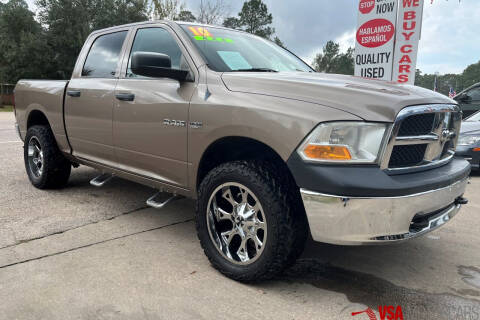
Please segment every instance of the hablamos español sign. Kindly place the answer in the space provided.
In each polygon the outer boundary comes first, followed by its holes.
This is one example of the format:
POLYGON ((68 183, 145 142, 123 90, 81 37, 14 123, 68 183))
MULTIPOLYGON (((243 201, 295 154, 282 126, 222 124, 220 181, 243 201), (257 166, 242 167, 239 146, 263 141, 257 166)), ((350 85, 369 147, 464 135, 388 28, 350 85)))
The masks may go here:
POLYGON ((355 60, 355 76, 387 80, 392 80, 392 72, 396 26, 398 5, 397 0, 359 0, 359 6, 358 27, 356 35, 355 60))
POLYGON ((418 46, 420 38, 424 0, 359 0, 358 27, 356 36, 355 59, 355 76, 413 84, 415 80, 415 74, 418 46))

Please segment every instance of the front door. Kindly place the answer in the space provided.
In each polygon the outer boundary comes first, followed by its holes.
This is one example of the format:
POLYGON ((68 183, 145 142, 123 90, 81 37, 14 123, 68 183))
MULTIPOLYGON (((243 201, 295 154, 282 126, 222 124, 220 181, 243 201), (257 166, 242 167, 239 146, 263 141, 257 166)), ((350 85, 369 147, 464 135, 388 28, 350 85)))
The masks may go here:
POLYGON ((192 82, 180 82, 176 80, 164 78, 148 78, 135 75, 130 68, 130 56, 137 51, 161 53, 170 56, 172 63, 172 68, 191 70, 184 54, 185 50, 181 49, 173 33, 165 27, 158 27, 138 28, 132 41, 131 50, 124 63, 125 72, 119 79, 115 92, 114 120, 113 125, 113 140, 118 163, 121 169, 139 175, 155 179, 174 186, 187 187, 187 142, 189 104, 196 85, 192 82))
POLYGON ((67 89, 65 103, 65 121, 69 140, 73 150, 73 154, 77 157, 108 165, 115 166, 115 157, 113 149, 112 132, 112 117, 114 97, 114 92, 118 79, 122 50, 128 31, 120 31, 101 35, 93 40, 87 56, 79 74, 72 77, 67 89))

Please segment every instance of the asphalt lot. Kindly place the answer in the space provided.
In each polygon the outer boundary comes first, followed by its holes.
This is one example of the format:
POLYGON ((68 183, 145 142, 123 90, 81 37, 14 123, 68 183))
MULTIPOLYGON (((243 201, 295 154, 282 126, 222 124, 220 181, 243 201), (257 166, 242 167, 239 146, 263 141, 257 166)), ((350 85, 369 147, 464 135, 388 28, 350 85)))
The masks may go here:
POLYGON ((236 283, 222 276, 210 266, 197 241, 193 223, 193 202, 189 200, 178 201, 161 210, 146 209, 144 200, 155 191, 117 178, 101 189, 95 188, 87 183, 97 174, 94 170, 83 167, 74 170, 67 189, 56 191, 40 191, 33 188, 28 181, 23 165, 22 146, 13 129, 13 113, 0 113, 0 284, 0 319, 278 319, 368 319, 367 315, 351 316, 352 312, 365 310, 368 306, 377 311, 379 305, 401 305, 405 319, 459 319, 480 320, 480 194, 480 175, 473 175, 466 196, 470 202, 451 223, 430 235, 401 244, 384 246, 345 247, 311 243, 297 264, 276 280, 254 285, 236 283))

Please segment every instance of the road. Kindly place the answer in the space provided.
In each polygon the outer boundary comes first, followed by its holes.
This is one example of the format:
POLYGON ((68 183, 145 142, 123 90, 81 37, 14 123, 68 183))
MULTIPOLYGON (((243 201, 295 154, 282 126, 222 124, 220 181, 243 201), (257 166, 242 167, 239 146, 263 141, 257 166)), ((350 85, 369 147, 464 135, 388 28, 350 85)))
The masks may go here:
POLYGON ((294 267, 275 280, 253 285, 240 284, 223 277, 210 266, 197 241, 193 223, 194 203, 189 200, 176 201, 163 210, 146 209, 144 202, 155 190, 116 178, 102 188, 94 188, 87 182, 97 174, 94 170, 83 167, 74 170, 67 189, 56 191, 39 191, 31 186, 24 171, 22 146, 13 129, 14 118, 12 113, 0 113, 0 263, 0 319, 7 319, 317 319, 368 319, 366 314, 352 317, 351 313, 371 308, 378 313, 378 305, 400 305, 405 319, 459 319, 480 320, 480 239, 479 224, 480 202, 480 175, 473 176, 466 195, 470 202, 453 221, 443 228, 425 237, 400 244, 384 246, 344 247, 309 242, 305 253, 294 267))

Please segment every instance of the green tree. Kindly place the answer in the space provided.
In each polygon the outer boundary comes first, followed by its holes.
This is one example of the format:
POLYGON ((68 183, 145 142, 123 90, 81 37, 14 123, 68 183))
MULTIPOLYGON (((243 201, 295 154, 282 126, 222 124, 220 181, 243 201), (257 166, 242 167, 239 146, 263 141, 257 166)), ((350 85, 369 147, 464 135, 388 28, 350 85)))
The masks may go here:
POLYGON ((284 48, 285 48, 285 45, 284 44, 278 36, 275 36, 274 40, 273 41, 278 45, 284 48))
POLYGON ((178 0, 152 0, 154 18, 158 20, 175 20, 179 15, 183 10, 184 12, 185 7, 184 3, 178 0))
POLYGON ((230 17, 224 20, 223 25, 230 28, 239 29, 269 39, 275 34, 275 29, 271 25, 273 21, 273 17, 271 13, 269 13, 267 5, 260 0, 249 0, 244 3, 241 11, 239 12, 238 17, 230 17))
POLYGON ((239 19, 235 17, 229 17, 224 20, 223 25, 225 27, 233 29, 239 29, 241 28, 241 24, 239 19))
POLYGON ((176 20, 187 22, 195 22, 197 19, 191 11, 185 10, 183 10, 179 12, 175 19, 176 20))
POLYGON ((480 82, 480 60, 478 63, 470 65, 465 69, 462 75, 463 84, 464 88, 466 88, 472 86, 472 85, 480 82))
MULTIPOLYGON (((437 80, 437 91, 445 95, 448 95, 450 91, 450 88, 453 88, 457 93, 468 87, 470 85, 465 85, 464 81, 463 74, 447 74, 443 75, 427 74, 423 74, 418 68, 416 71, 415 85, 431 90, 433 90, 435 85, 435 77, 437 80)), ((476 75, 480 78, 480 72, 476 75)), ((470 67, 466 68, 469 69, 470 67)))
POLYGON ((339 48, 339 44, 332 41, 328 41, 324 47, 323 52, 318 54, 314 59, 313 66, 316 71, 321 72, 331 73, 335 71, 336 65, 336 61, 340 51, 339 48))
POLYGON ((229 10, 229 6, 225 4, 225 0, 201 0, 200 5, 198 11, 198 17, 197 21, 200 23, 213 25, 218 24, 222 17, 226 15, 227 11, 229 10))
POLYGON ((51 59, 53 54, 51 49, 47 46, 45 33, 40 24, 34 18, 34 14, 28 8, 27 3, 23 0, 11 0, 0 6, 0 82, 14 83, 21 78, 39 78, 54 77, 53 69, 51 59))
POLYGON ((49 46, 54 49, 53 61, 58 67, 57 72, 60 78, 70 78, 77 57, 88 35, 94 30, 129 23, 148 20, 149 14, 149 0, 37 0, 36 4, 38 8, 38 16, 42 24, 46 27, 47 41, 49 46))
POLYGON ((322 53, 317 54, 312 64, 314 68, 317 72, 334 73, 341 74, 354 75, 354 49, 350 48, 344 53, 340 53, 340 45, 332 41, 328 41, 323 49, 322 53))

